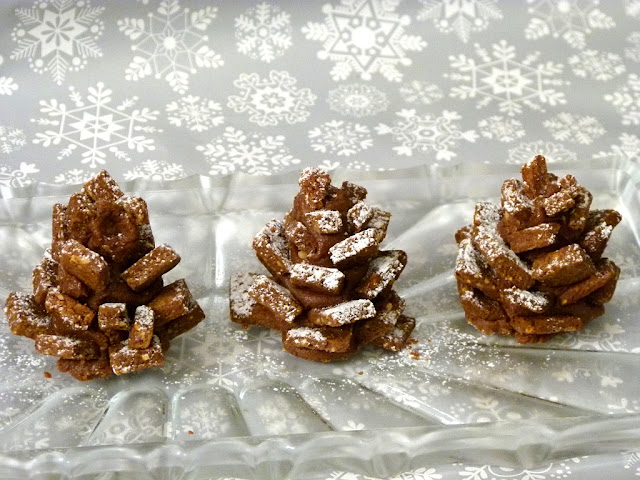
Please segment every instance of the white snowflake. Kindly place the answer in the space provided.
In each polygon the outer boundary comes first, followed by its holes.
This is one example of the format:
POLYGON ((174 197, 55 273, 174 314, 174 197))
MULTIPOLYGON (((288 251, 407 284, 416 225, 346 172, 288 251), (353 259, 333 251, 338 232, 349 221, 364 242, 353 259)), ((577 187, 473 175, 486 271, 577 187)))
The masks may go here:
POLYGON ((33 164, 28 164, 22 161, 16 171, 9 165, 0 164, 0 186, 20 187, 31 184, 32 182, 31 174, 39 172, 39 169, 33 164))
POLYGON ((401 473, 397 475, 392 476, 389 480, 439 480, 444 477, 440 474, 436 473, 436 468, 431 468, 423 467, 415 470, 401 473))
POLYGON ((368 127, 360 124, 336 120, 331 120, 309 131, 309 137, 312 149, 324 153, 330 153, 341 156, 350 156, 367 149, 372 145, 372 141, 368 127))
POLYGON ((470 58, 463 54, 450 57, 451 67, 459 72, 447 76, 463 85, 451 89, 450 97, 463 99, 481 97, 477 105, 479 109, 493 102, 497 102, 501 112, 513 115, 521 113, 523 105, 535 110, 544 111, 542 104, 553 105, 565 103, 565 95, 555 89, 569 83, 565 79, 555 78, 562 73, 563 65, 550 62, 538 63, 540 54, 537 52, 529 55, 521 61, 516 61, 515 48, 503 40, 493 45, 491 53, 476 43, 475 49, 480 61, 470 58))
POLYGON ((136 81, 153 74, 156 79, 165 79, 175 92, 185 93, 189 87, 189 76, 197 72, 197 68, 217 68, 223 64, 222 58, 207 45, 208 36, 203 33, 209 26, 217 14, 217 8, 210 6, 194 11, 180 7, 178 0, 161 1, 156 12, 150 13, 147 19, 139 18, 125 18, 117 21, 120 31, 133 41, 134 56, 124 75, 127 80, 136 81))
POLYGON ((525 38, 534 40, 545 37, 550 35, 555 38, 562 37, 572 48, 583 49, 586 44, 586 35, 591 33, 593 29, 610 29, 616 26, 613 19, 598 8, 599 0, 526 0, 533 4, 528 10, 533 16, 525 30, 525 38))
POLYGON ((611 94, 605 94, 604 99, 611 104, 622 117, 622 124, 627 125, 640 125, 640 75, 633 73, 628 76, 626 84, 611 94))
POLYGON ((356 84, 341 85, 337 88, 330 91, 329 92, 327 101, 331 110, 347 115, 355 117, 361 117, 374 115, 384 111, 388 108, 389 101, 385 93, 370 85, 354 83, 356 84))
POLYGON ((418 20, 432 20, 435 27, 443 33, 449 33, 454 32, 464 43, 468 41, 472 32, 478 32, 486 30, 491 20, 499 20, 503 18, 502 12, 497 6, 497 0, 421 0, 424 6, 417 15, 418 20))
POLYGON ((164 161, 150 160, 146 160, 139 165, 124 173, 124 178, 127 180, 132 180, 142 178, 153 180, 163 180, 163 181, 180 179, 186 176, 182 165, 175 163, 171 163, 164 161))
POLYGON ((568 58, 568 62, 576 76, 583 78, 589 78, 603 82, 608 81, 620 75, 625 72, 626 68, 620 55, 608 52, 600 52, 596 50, 584 50, 568 58))
POLYGON ((112 107, 112 92, 100 81, 96 87, 89 87, 86 99, 71 86, 69 90, 72 104, 68 105, 55 99, 40 101, 40 112, 45 116, 30 120, 45 128, 45 132, 37 132, 33 142, 46 147, 66 144, 57 157, 59 159, 71 156, 76 149, 81 151, 82 163, 94 168, 99 164, 105 164, 108 153, 121 160, 132 160, 124 149, 142 152, 155 149, 154 141, 145 135, 162 131, 148 123, 157 119, 158 112, 147 108, 134 108, 138 97, 128 98, 112 107))
POLYGON ((432 116, 428 114, 418 115, 415 110, 404 109, 395 114, 399 117, 392 125, 380 124, 376 127, 377 133, 381 135, 390 134, 399 145, 392 149, 399 155, 412 156, 414 152, 421 152, 426 153, 430 151, 435 152, 437 160, 450 160, 457 155, 452 149, 462 140, 473 142, 479 137, 474 130, 462 131, 458 125, 461 116, 456 112, 444 110, 441 116, 432 116))
POLYGON ((625 56, 629 59, 635 62, 640 63, 640 31, 638 32, 634 32, 629 35, 626 41, 632 45, 625 49, 625 56))
POLYGON ((236 171, 262 175, 269 175, 278 171, 287 166, 298 164, 300 160, 292 156, 285 144, 285 137, 281 135, 269 136, 256 133, 245 134, 242 130, 228 126, 223 134, 213 139, 211 143, 196 147, 207 159, 211 165, 210 174, 219 175, 231 173, 236 171))
POLYGON ((546 159, 547 163, 576 162, 577 158, 576 153, 568 150, 562 145, 551 142, 539 141, 533 142, 524 142, 509 150, 507 163, 511 164, 522 165, 531 161, 537 155, 543 155, 546 159))
POLYGON ((406 56, 406 51, 421 51, 428 45, 419 35, 407 35, 404 28, 412 22, 409 16, 395 13, 397 3, 383 0, 342 0, 340 5, 325 4, 322 10, 326 17, 324 23, 309 22, 301 29, 306 38, 313 41, 322 42, 322 48, 318 53, 318 59, 336 62, 329 75, 336 81, 345 80, 353 73, 359 74, 362 80, 370 80, 375 73, 379 73, 388 81, 401 81, 402 73, 397 69, 398 65, 409 66, 412 60, 406 56))
POLYGON ((579 115, 563 112, 558 114, 552 118, 544 121, 543 124, 552 134, 553 138, 560 141, 567 141, 586 145, 590 144, 596 139, 602 136, 606 131, 600 122, 595 118, 591 116, 579 115))
POLYGON ((72 169, 68 171, 54 176, 54 182, 60 184, 72 185, 76 185, 83 184, 93 176, 95 175, 95 172, 89 170, 79 169, 72 169))
POLYGON ((235 19, 235 33, 238 51, 254 59, 269 63, 283 55, 292 44, 290 15, 282 10, 276 5, 264 2, 246 10, 242 15, 235 19))
POLYGON ((30 8, 16 8, 15 13, 19 20, 10 37, 18 46, 11 52, 11 58, 17 60, 27 58, 30 66, 34 72, 42 74, 46 72, 50 73, 54 81, 60 86, 63 82, 67 71, 79 71, 86 66, 88 58, 102 57, 102 51, 96 42, 104 32, 104 23, 99 18, 104 11, 104 7, 92 7, 89 0, 70 1, 66 0, 39 0, 30 8))
POLYGON ((248 112, 250 121, 262 126, 277 125, 281 122, 292 124, 306 121, 309 114, 307 107, 313 106, 317 97, 307 88, 295 88, 297 80, 285 71, 270 71, 268 78, 261 79, 257 73, 241 74, 233 83, 240 91, 240 95, 233 95, 228 98, 228 106, 238 113, 248 112))
POLYGON ((625 11, 628 16, 635 18, 640 19, 640 0, 625 0, 625 11))
MULTIPOLYGON (((18 89, 18 85, 14 82, 13 78, 4 76, 0 76, 0 95, 11 95, 18 89)), ((0 55, 0 65, 4 64, 4 59, 2 55, 0 55)))
POLYGON ((193 131, 200 132, 207 130, 211 127, 221 125, 225 118, 220 113, 222 109, 220 105, 212 100, 202 99, 197 96, 189 95, 177 101, 173 101, 166 105, 165 109, 168 115, 169 124, 180 127, 184 126, 193 131))
POLYGON ((438 85, 420 80, 413 80, 404 84, 399 88, 399 92, 405 102, 417 104, 430 105, 442 99, 444 95, 442 90, 438 85))
POLYGON ((21 129, 13 128, 0 125, 0 153, 9 154, 19 150, 26 144, 26 137, 24 133, 21 129))
POLYGON ((483 480, 487 479, 496 480, 506 479, 513 480, 535 480, 564 479, 572 474, 572 463, 580 463, 580 458, 572 458, 561 462, 553 463, 531 469, 501 467, 493 465, 473 466, 465 466, 463 470, 458 473, 460 480, 483 480))
POLYGON ((594 155, 594 158, 599 159, 614 158, 620 160, 624 160, 640 162, 640 136, 624 133, 619 137, 620 145, 615 144, 611 146, 611 150, 606 152, 601 151, 594 155))
POLYGON ((506 118, 502 116, 490 116, 490 117, 480 120, 478 124, 479 131, 482 136, 489 139, 494 139, 506 143, 511 142, 523 137, 525 135, 525 131, 523 125, 519 120, 512 118, 506 118))

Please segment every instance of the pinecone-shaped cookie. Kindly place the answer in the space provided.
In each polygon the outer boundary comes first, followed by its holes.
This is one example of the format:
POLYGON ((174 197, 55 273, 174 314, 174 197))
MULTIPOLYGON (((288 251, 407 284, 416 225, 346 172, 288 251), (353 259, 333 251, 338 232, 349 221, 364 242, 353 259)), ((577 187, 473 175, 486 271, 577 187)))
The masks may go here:
POLYGON ((299 178, 300 190, 294 200, 293 208, 285 215, 283 221, 272 220, 254 237, 253 246, 258 258, 270 274, 241 273, 232 275, 230 286, 230 319, 246 327, 256 325, 281 331, 285 349, 292 354, 306 359, 326 362, 347 359, 362 345, 372 344, 388 350, 397 351, 404 347, 415 325, 415 320, 403 315, 404 301, 393 291, 393 284, 405 267, 407 259, 405 252, 398 250, 381 250, 380 245, 385 236, 390 217, 390 213, 364 203, 367 189, 345 181, 339 189, 331 184, 331 178, 325 171, 315 168, 306 168, 299 178))
POLYGON ((602 255, 614 227, 622 220, 616 210, 591 210, 592 194, 571 175, 560 178, 548 172, 544 157, 538 155, 521 169, 522 179, 507 179, 502 186, 500 206, 487 202, 477 204, 472 225, 464 227, 455 234, 459 247, 455 270, 461 303, 468 321, 485 334, 514 335, 519 343, 543 342, 555 334, 581 330, 588 321, 605 313, 603 305, 612 298, 620 271, 616 264, 602 255))
POLYGON ((198 324, 205 316, 182 278, 164 287, 162 276, 178 264, 181 257, 168 245, 156 246, 149 222, 146 202, 142 198, 125 195, 105 170, 86 182, 82 191, 71 196, 68 205, 56 204, 53 208, 51 249, 46 251, 41 263, 33 269, 33 294, 14 292, 8 296, 5 310, 12 333, 34 339, 36 350, 40 353, 59 357, 58 369, 82 381, 105 377, 114 373, 118 375, 161 365, 170 340, 198 324))

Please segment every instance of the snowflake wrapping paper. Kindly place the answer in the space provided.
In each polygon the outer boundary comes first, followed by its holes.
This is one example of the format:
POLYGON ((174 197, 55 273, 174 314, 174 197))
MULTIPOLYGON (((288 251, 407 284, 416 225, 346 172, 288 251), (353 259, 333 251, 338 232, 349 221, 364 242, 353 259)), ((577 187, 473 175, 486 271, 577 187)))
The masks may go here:
MULTIPOLYGON (((428 185, 438 175, 457 171, 497 181, 537 154, 544 154, 552 170, 559 168, 593 181, 604 199, 637 211, 636 191, 619 191, 620 179, 610 172, 629 174, 640 157, 640 0, 328 0, 324 1, 118 0, 6 0, 0 6, 0 188, 4 204, 1 294, 29 287, 29 273, 46 244, 50 204, 102 169, 141 192, 164 191, 167 198, 152 194, 157 232, 189 252, 194 244, 204 252, 182 262, 182 274, 195 277, 197 292, 213 318, 225 316, 222 296, 207 296, 226 282, 230 262, 250 267, 251 252, 221 249, 239 237, 249 239, 266 217, 281 215, 288 207, 299 170, 316 164, 345 177, 373 181, 372 200, 391 204, 397 247, 413 249, 423 236, 438 241, 439 249, 423 258, 414 250, 403 288, 418 299, 423 277, 432 296, 417 315, 428 318, 451 307, 445 270, 453 251, 451 235, 472 200, 497 196, 498 189, 480 188, 467 179, 467 191, 446 211, 452 193, 436 183, 427 212, 416 213, 416 201, 392 196, 388 188, 406 189, 414 173, 428 185), (228 184, 262 176, 252 194, 225 204, 228 184), (427 226, 435 215, 445 215, 451 231, 427 226), (270 185, 288 184, 288 196, 279 197, 270 185), (217 218, 208 228, 199 224, 198 214, 217 218)), ((428 352, 450 378, 445 385, 425 379, 416 393, 407 389, 417 381, 400 375, 382 389, 359 374, 358 365, 343 365, 316 383, 297 384, 285 375, 290 364, 281 360, 279 340, 266 332, 242 332, 224 323, 186 337, 175 361, 159 374, 136 378, 140 384, 128 391, 125 385, 83 388, 58 378, 48 380, 26 373, 50 368, 48 360, 33 355, 31 346, 2 335, 2 363, 16 364, 27 380, 0 388, 0 445, 7 479, 49 470, 71 475, 63 466, 83 456, 72 449, 56 463, 31 453, 21 458, 20 453, 80 446, 113 454, 106 445, 144 445, 243 437, 249 433, 278 438, 288 434, 334 430, 361 430, 418 425, 469 424, 597 414, 638 414, 638 381, 626 376, 636 361, 640 341, 623 322, 632 319, 639 269, 637 223, 629 223, 621 236, 633 249, 615 248, 615 260, 623 267, 622 302, 598 329, 558 340, 551 358, 538 353, 510 366, 521 379, 531 375, 530 362, 542 362, 554 372, 550 381, 534 391, 500 371, 491 341, 463 353, 470 365, 454 362, 435 347, 428 352), (354 401, 349 415, 315 402, 337 388, 354 401), (602 352, 595 364, 572 363, 564 351, 602 352), (369 413, 379 407, 363 389, 382 396, 388 417, 376 423, 369 413), (569 410, 558 407, 557 388, 571 392, 569 410), (247 417, 235 398, 242 389, 245 404, 255 406, 256 415, 247 417), (271 379, 244 392, 242 382, 252 376, 271 379), (488 391, 472 380, 494 369, 488 391), (118 419, 127 408, 140 414, 118 419), (452 399, 451 392, 465 392, 464 399, 452 399), (514 393, 496 397, 494 390, 514 393)), ((346 461, 329 466, 320 463, 292 478, 343 479, 388 479, 543 480, 566 478, 639 478, 640 461, 632 445, 623 453, 569 457, 519 469, 517 459, 503 464, 446 455, 406 468, 389 459, 356 469, 346 461)), ((157 468, 147 477, 282 478, 284 466, 189 473, 176 449, 165 471, 157 468)), ((456 338, 462 328, 459 313, 438 319, 446 325, 445 338, 456 338)), ((148 467, 157 467, 162 449, 139 453, 148 467)), ((443 325, 422 321, 421 334, 434 337, 443 325)), ((377 359, 365 357, 362 368, 370 373, 377 359)), ((478 338, 464 334, 461 342, 475 344, 478 338)), ((397 373, 377 371, 384 378, 397 373)))

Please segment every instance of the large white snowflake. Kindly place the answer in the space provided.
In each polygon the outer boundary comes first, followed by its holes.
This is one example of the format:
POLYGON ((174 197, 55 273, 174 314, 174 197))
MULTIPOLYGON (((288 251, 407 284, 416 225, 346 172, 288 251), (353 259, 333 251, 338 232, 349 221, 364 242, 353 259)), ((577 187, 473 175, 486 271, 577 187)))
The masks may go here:
POLYGON ((355 117, 361 117, 373 115, 386 110, 389 104, 389 101, 385 93, 370 85, 357 83, 355 84, 341 85, 337 88, 329 91, 327 102, 328 101, 331 110, 347 115, 355 117))
POLYGON ((515 48, 503 40, 493 46, 490 52, 476 43, 475 48, 479 61, 462 54, 450 57, 451 67, 459 73, 448 74, 449 78, 462 84, 451 89, 450 97, 463 99, 481 97, 478 103, 478 108, 484 107, 492 102, 497 102, 501 112, 513 115, 521 113, 523 105, 535 110, 543 111, 543 103, 552 106, 565 103, 565 94, 556 90, 556 88, 570 83, 558 76, 562 73, 563 66, 550 61, 542 63, 538 62, 540 56, 539 52, 528 55, 521 61, 517 61, 515 48))
POLYGON ((628 48, 625 49, 625 56, 631 60, 635 62, 640 63, 640 32, 633 32, 627 37, 627 42, 631 44, 628 48))
POLYGON ((69 185, 76 185, 83 184, 93 176, 95 175, 95 171, 74 168, 66 172, 59 174, 55 175, 54 180, 55 183, 69 185))
POLYGON ((486 138, 493 139, 506 143, 511 142, 523 137, 526 134, 522 123, 518 120, 514 118, 506 118, 502 116, 490 116, 490 117, 483 119, 478 122, 478 128, 481 135, 486 138))
POLYGON ((147 160, 124 173, 124 178, 127 180, 132 180, 140 178, 155 180, 163 180, 163 181, 180 179, 185 177, 186 175, 182 165, 172 162, 153 160, 147 160))
POLYGON ((600 52, 596 50, 584 50, 568 58, 568 62, 572 69, 574 74, 582 78, 589 78, 603 82, 610 80, 625 72, 626 68, 619 54, 608 52, 600 52))
POLYGON ((432 20, 435 27, 443 33, 449 33, 453 32, 465 43, 469 40, 471 33, 486 30, 491 20, 500 20, 503 16, 495 0, 421 0, 424 6, 417 15, 418 20, 432 20))
POLYGON ((402 84, 399 89, 399 93, 406 102, 411 103, 427 105, 430 105, 442 99, 444 95, 442 90, 438 85, 421 80, 412 80, 412 81, 402 84))
POLYGON ((324 23, 309 22, 301 29, 307 39, 322 42, 322 48, 318 53, 318 58, 336 62, 330 73, 335 81, 346 80, 352 73, 359 74, 363 80, 370 80, 373 74, 379 73, 389 81, 401 81, 402 73, 397 69, 398 65, 408 66, 412 63, 405 53, 409 51, 421 51, 426 47, 426 43, 419 35, 408 35, 404 28, 412 22, 409 16, 396 14, 395 9, 398 3, 385 0, 342 0, 340 5, 327 4, 322 7, 325 18, 324 23))
POLYGON ((41 74, 47 72, 51 74, 53 80, 59 85, 63 82, 67 71, 78 71, 86 66, 88 58, 102 57, 102 52, 96 42, 104 32, 104 24, 99 18, 105 7, 92 7, 89 0, 70 1, 66 0, 39 0, 30 8, 16 8, 15 13, 19 20, 10 37, 18 45, 11 53, 11 59, 27 59, 32 70, 41 74))
POLYGON ((628 16, 635 18, 640 19, 640 0, 625 0, 625 11, 628 16))
POLYGON ((315 103, 316 97, 308 88, 295 88, 297 80, 285 71, 270 71, 268 78, 260 78, 257 73, 241 74, 238 79, 233 82, 234 86, 240 89, 240 95, 233 95, 228 98, 228 106, 238 113, 248 112, 250 121, 262 126, 277 125, 281 122, 292 124, 306 121, 309 114, 308 108, 315 103))
POLYGON ((217 7, 208 6, 196 11, 180 7, 178 0, 161 1, 156 12, 150 13, 147 19, 137 18, 124 18, 117 22, 119 28, 133 43, 134 57, 125 72, 125 79, 135 81, 153 74, 155 78, 166 80, 175 92, 184 93, 189 89, 189 76, 197 72, 197 68, 217 68, 223 64, 222 58, 207 45, 208 36, 204 33, 217 14, 217 7))
POLYGON ((372 141, 368 127, 357 123, 348 122, 336 120, 331 120, 309 131, 309 137, 312 150, 324 153, 329 153, 341 156, 350 156, 367 149, 372 145, 372 141))
POLYGON ((158 112, 147 108, 135 108, 137 97, 128 98, 113 106, 112 90, 105 87, 100 81, 96 87, 88 87, 88 94, 85 98, 71 86, 70 91, 71 105, 55 100, 40 100, 40 111, 44 116, 31 121, 45 128, 45 132, 37 132, 33 142, 45 147, 65 145, 58 155, 58 159, 70 156, 77 150, 81 151, 82 163, 94 168, 100 164, 105 164, 108 153, 123 161, 131 161, 127 150, 141 152, 155 149, 154 140, 146 135, 162 131, 149 123, 157 118, 158 112))
MULTIPOLYGON (((14 81, 12 77, 0 76, 0 95, 11 95, 17 90, 18 86, 14 81)), ((0 54, 0 65, 4 64, 4 57, 0 54)))
POLYGON ((14 187, 20 187, 31 184, 32 182, 31 174, 39 172, 39 169, 33 164, 28 164, 24 162, 21 162, 18 169, 15 169, 8 165, 0 164, 0 185, 14 187))
POLYGON ((269 63, 283 55, 292 44, 290 15, 282 10, 276 5, 263 2, 253 7, 248 9, 241 15, 235 19, 235 33, 238 51, 254 59, 269 63))
POLYGON ((594 158, 601 159, 607 159, 614 158, 620 160, 634 161, 640 163, 640 136, 637 135, 624 133, 619 138, 620 144, 615 144, 611 146, 611 150, 607 151, 601 151, 594 155, 594 158))
POLYGON ((0 125, 0 153, 9 154, 21 149, 26 143, 26 137, 23 131, 20 129, 0 125))
POLYGON ((552 134, 555 140, 572 142, 586 145, 590 144, 596 139, 602 136, 606 131, 602 125, 595 117, 583 115, 579 115, 563 112, 543 122, 543 124, 552 134))
POLYGON ((551 35, 553 38, 561 37, 571 46, 582 50, 586 44, 586 35, 590 33, 595 29, 610 29, 616 26, 613 19, 598 8, 599 0, 527 0, 533 4, 528 10, 533 16, 525 30, 525 37, 533 40, 551 35))
POLYGON ((548 163, 554 163, 577 162, 577 157, 576 153, 568 150, 562 145, 551 142, 541 141, 536 141, 532 142, 524 142, 509 150, 507 163, 512 164, 521 165, 529 162, 537 155, 543 155, 548 163))
POLYGON ((633 73, 628 76, 627 83, 611 94, 605 94, 604 99, 611 104, 622 117, 622 124, 627 125, 640 125, 640 75, 633 73))
POLYGON ((404 109, 396 113, 399 118, 391 125, 379 124, 376 128, 377 133, 381 135, 390 134, 398 145, 392 148, 399 155, 412 156, 414 152, 421 152, 426 153, 431 151, 436 153, 436 160, 450 160, 457 155, 452 149, 461 141, 475 142, 478 136, 474 130, 462 131, 457 123, 462 117, 456 112, 444 110, 440 116, 432 116, 428 114, 418 115, 415 110, 404 109))
POLYGON ((199 145, 195 148, 206 157, 211 166, 209 174, 220 175, 235 172, 242 172, 261 175, 270 175, 286 167, 300 163, 300 160, 292 156, 285 144, 285 137, 281 135, 264 135, 257 133, 246 133, 239 129, 230 126, 225 128, 224 133, 205 145, 199 145))
POLYGON ((217 126, 223 123, 224 118, 221 112, 222 108, 219 104, 211 100, 205 99, 201 99, 197 96, 189 95, 177 101, 173 101, 166 105, 169 123, 179 127, 184 126, 193 131, 200 132, 207 130, 213 126, 217 126))

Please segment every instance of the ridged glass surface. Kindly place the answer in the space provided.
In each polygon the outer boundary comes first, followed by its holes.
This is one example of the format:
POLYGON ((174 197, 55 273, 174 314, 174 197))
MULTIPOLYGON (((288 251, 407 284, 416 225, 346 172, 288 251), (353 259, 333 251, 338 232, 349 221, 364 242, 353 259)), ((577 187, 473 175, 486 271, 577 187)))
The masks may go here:
MULTIPOLYGON (((213 444, 229 470, 215 471, 248 478, 246 458, 234 464, 236 456, 266 461, 268 454, 255 449, 290 434, 308 434, 291 447, 318 453, 330 445, 335 458, 356 458, 370 454, 349 449, 342 433, 332 438, 330 431, 371 431, 375 452, 392 451, 406 439, 447 425, 505 421, 485 431, 484 443, 446 444, 477 432, 473 428, 445 427, 442 445, 465 454, 465 448, 479 449, 479 458, 490 458, 496 450, 512 451, 517 448, 508 435, 514 424, 531 429, 545 448, 535 453, 570 452, 584 440, 577 434, 568 435, 564 444, 549 444, 548 425, 588 424, 590 435, 607 432, 618 440, 635 437, 605 414, 640 414, 640 328, 639 169, 633 165, 549 165, 556 174, 571 173, 594 194, 593 208, 618 208, 624 221, 615 229, 606 254, 622 268, 618 289, 604 316, 590 323, 582 333, 558 336, 544 345, 522 346, 508 338, 483 336, 466 323, 457 298, 453 270, 457 249, 453 233, 471 220, 476 201, 498 200, 502 180, 519 175, 516 166, 466 166, 374 173, 333 171, 335 185, 347 178, 367 187, 368 201, 393 213, 384 248, 405 249, 410 260, 395 289, 406 299, 408 313, 418 319, 411 348, 396 354, 366 348, 347 362, 320 365, 293 357, 282 349, 280 334, 257 328, 244 330, 229 321, 227 294, 229 277, 235 271, 265 272, 251 251, 251 239, 267 220, 284 216, 297 190, 297 177, 195 177, 168 184, 134 183, 122 186, 147 200, 156 241, 172 245, 184 259, 166 280, 184 277, 208 316, 197 328, 173 341, 163 368, 83 384, 56 371, 54 358, 36 354, 31 340, 11 335, 3 316, 0 326, 0 463, 17 469, 47 464, 50 471, 66 471, 86 456, 98 458, 100 451, 116 456, 120 462, 174 458, 176 452, 196 452, 213 444), (71 454, 70 461, 48 456, 54 448, 71 454)), ((50 216, 53 203, 64 202, 73 189, 39 185, 27 191, 3 190, 0 217, 0 294, 4 299, 11 290, 30 291, 31 273, 50 241, 50 216)), ((186 454, 171 461, 174 468, 193 459, 186 454)), ((360 442, 366 432, 351 433, 354 442, 360 442)), ((409 460, 421 452, 408 449, 409 460)), ((202 463, 217 461, 209 453, 202 463)))

